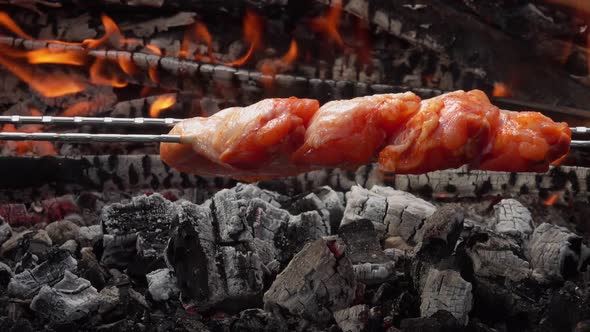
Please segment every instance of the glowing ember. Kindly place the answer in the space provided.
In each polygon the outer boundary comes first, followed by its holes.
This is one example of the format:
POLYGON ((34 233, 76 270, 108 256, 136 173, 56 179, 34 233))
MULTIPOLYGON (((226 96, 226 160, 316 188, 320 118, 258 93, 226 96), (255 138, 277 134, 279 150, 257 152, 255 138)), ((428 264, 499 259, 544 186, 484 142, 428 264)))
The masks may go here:
POLYGON ((543 204, 547 206, 551 206, 555 204, 557 202, 558 198, 558 194, 554 193, 548 199, 543 202, 543 204))
POLYGON ((244 40, 250 43, 249 51, 242 57, 232 62, 226 63, 226 65, 231 66, 241 66, 245 64, 250 58, 254 52, 254 50, 261 46, 262 40, 262 22, 261 18, 252 12, 248 11, 245 16, 243 26, 244 32, 244 40))
POLYGON ((174 105, 176 102, 176 95, 174 94, 168 94, 166 95, 162 95, 157 98, 152 104, 150 108, 149 113, 150 117, 156 118, 161 114, 163 110, 167 109, 174 105))
POLYGON ((99 104, 100 106, 100 101, 82 101, 72 105, 60 113, 60 116, 66 116, 70 117, 75 116, 88 116, 92 114, 92 110, 96 109, 99 104))
POLYGON ((507 97, 511 96, 510 90, 506 84, 500 82, 496 82, 495 84, 494 82, 494 86, 492 94, 495 97, 507 97))
POLYGON ((342 13, 342 4, 338 1, 334 1, 333 5, 327 12, 325 16, 312 19, 311 24, 312 29, 317 32, 323 34, 329 38, 334 41, 341 47, 345 46, 344 45, 342 38, 338 30, 340 24, 340 20, 342 13))

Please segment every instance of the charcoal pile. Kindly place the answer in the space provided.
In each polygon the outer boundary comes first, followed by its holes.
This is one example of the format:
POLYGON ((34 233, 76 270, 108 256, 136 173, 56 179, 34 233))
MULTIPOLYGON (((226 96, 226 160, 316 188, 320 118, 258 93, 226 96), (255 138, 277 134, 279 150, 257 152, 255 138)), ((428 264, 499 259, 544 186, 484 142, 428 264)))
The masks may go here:
POLYGON ((27 227, 1 222, 0 323, 3 331, 66 330, 117 331, 121 330, 238 331, 557 331, 583 331, 589 318, 590 290, 586 284, 590 251, 585 237, 563 219, 546 222, 538 212, 564 209, 558 204, 550 207, 525 195, 516 199, 482 199, 426 200, 408 192, 373 184, 369 190, 356 185, 338 192, 326 185, 301 192, 273 191, 257 185, 239 183, 232 188, 220 190, 199 205, 184 199, 170 201, 160 194, 142 195, 102 206, 93 226, 73 218, 27 227))

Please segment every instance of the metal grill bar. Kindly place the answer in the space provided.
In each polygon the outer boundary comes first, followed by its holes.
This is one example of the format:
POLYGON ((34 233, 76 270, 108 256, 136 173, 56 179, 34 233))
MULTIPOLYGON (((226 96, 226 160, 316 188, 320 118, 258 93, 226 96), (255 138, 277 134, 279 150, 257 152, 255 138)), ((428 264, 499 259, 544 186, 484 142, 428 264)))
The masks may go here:
POLYGON ((32 133, 10 132, 0 132, 0 140, 13 140, 20 141, 24 140, 43 141, 64 141, 82 143, 110 142, 141 143, 156 143, 160 142, 175 143, 181 143, 181 135, 167 135, 131 134, 98 134, 76 133, 32 133))
POLYGON ((9 115, 7 116, 0 116, 0 123, 27 124, 60 124, 89 125, 110 125, 133 126, 155 125, 166 126, 171 126, 182 121, 182 119, 166 118, 144 118, 140 117, 136 118, 99 117, 79 117, 39 116, 31 116, 9 115))

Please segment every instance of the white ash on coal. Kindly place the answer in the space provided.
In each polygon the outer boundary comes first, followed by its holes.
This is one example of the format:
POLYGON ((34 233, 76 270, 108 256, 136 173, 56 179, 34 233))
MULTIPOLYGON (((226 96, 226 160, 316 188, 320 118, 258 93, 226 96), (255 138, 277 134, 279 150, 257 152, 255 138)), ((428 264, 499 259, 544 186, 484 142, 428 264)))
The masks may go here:
POLYGON ((77 269, 77 261, 67 251, 56 251, 48 256, 47 260, 32 269, 28 269, 22 272, 17 274, 13 277, 8 285, 7 293, 11 296, 23 299, 29 299, 36 295, 41 288, 46 285, 53 285, 61 279, 67 271, 71 271, 77 269))
POLYGON ((283 310, 295 315, 313 322, 326 323, 332 321, 334 312, 348 307, 354 300, 357 286, 352 265, 345 253, 345 244, 338 237, 325 237, 308 244, 296 255, 289 264, 278 276, 264 296, 265 309, 278 314, 283 310))
POLYGON ((88 317, 100 307, 100 296, 96 289, 92 287, 89 281, 78 277, 69 271, 66 271, 62 280, 52 286, 44 285, 33 299, 30 305, 31 310, 48 317, 51 322, 57 324, 70 322, 80 320, 88 317))

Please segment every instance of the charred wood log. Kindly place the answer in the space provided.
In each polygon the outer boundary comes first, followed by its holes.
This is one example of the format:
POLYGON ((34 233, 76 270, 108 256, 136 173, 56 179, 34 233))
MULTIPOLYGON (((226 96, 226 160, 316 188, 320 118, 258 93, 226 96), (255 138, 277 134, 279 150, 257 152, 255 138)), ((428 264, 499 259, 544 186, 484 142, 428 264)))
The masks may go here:
POLYGON ((356 283, 352 266, 345 254, 345 246, 340 239, 334 237, 319 239, 306 245, 293 259, 289 264, 278 276, 264 296, 264 301, 266 310, 278 313, 284 310, 297 317, 301 317, 318 323, 327 323, 334 319, 331 313, 348 307, 353 301, 356 287, 356 283))
POLYGON ((536 228, 531 237, 526 254, 530 258, 531 266, 538 273, 548 280, 564 280, 577 273, 581 247, 582 238, 563 227, 543 223, 536 228))
POLYGON ((33 299, 31 303, 30 308, 41 315, 48 316, 50 321, 57 325, 75 321, 86 318, 92 314, 100 306, 100 299, 99 294, 95 288, 91 286, 89 281, 78 277, 69 271, 64 272, 63 279, 53 286, 44 285, 39 292, 33 299))
POLYGON ((68 252, 62 251, 57 251, 48 257, 46 261, 32 269, 28 269, 20 273, 15 275, 8 285, 8 295, 24 299, 29 299, 36 295, 41 288, 46 285, 53 285, 61 279, 66 271, 74 271, 77 267, 77 262, 68 252))
POLYGON ((420 311, 422 317, 428 317, 440 310, 445 310, 449 312, 463 325, 467 325, 469 317, 468 316, 473 304, 472 285, 461 277, 459 272, 452 270, 440 270, 433 268, 428 271, 422 286, 420 311))

